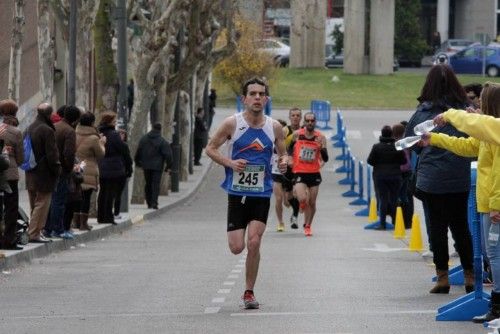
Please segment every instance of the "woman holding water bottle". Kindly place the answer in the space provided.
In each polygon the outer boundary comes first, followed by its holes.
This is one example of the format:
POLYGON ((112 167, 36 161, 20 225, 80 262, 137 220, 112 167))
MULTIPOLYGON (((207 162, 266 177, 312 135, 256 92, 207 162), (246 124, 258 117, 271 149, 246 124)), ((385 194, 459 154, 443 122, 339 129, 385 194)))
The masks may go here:
MULTIPOLYGON (((467 221, 467 204, 470 185, 470 163, 471 159, 458 156, 449 151, 432 146, 424 147, 415 147, 411 147, 419 156, 416 186, 417 192, 428 209, 430 240, 437 277, 436 285, 431 289, 429 293, 449 293, 448 266, 449 257, 448 248, 448 228, 451 230, 464 272, 466 293, 473 291, 474 276, 473 269, 473 256, 472 243, 467 221)), ((418 100, 419 104, 416 111, 409 121, 404 136, 415 136, 414 127, 422 122, 433 119, 438 115, 451 108, 466 109, 468 100, 465 91, 452 70, 448 65, 440 64, 434 66, 430 69, 418 100)), ((466 137, 450 124, 434 129, 433 132, 446 134, 457 137, 466 137)))
POLYGON ((436 123, 440 125, 451 124, 455 125, 468 134, 469 127, 467 124, 475 120, 473 127, 482 124, 483 132, 488 132, 495 135, 487 141, 475 137, 463 138, 452 137, 442 134, 425 134, 422 139, 422 146, 430 145, 443 148, 461 156, 478 157, 477 168, 477 187, 476 192, 477 210, 480 214, 483 233, 483 240, 485 240, 487 253, 490 263, 494 283, 491 298, 490 310, 487 314, 474 318, 473 321, 479 323, 492 320, 500 317, 500 247, 499 242, 500 228, 500 126, 491 127, 485 122, 480 121, 493 118, 500 121, 500 84, 487 82, 484 86, 481 96, 481 113, 490 116, 476 117, 482 115, 471 114, 458 110, 449 110, 435 119, 436 123), (486 127, 491 131, 483 131, 486 127))

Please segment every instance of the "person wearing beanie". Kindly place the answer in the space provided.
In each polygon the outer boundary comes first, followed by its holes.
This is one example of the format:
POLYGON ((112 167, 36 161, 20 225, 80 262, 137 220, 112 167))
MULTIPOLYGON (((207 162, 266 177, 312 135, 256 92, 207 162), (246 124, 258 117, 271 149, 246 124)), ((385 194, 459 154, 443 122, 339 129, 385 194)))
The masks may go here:
POLYGON ((65 106, 62 120, 58 122, 54 125, 55 129, 55 139, 59 155, 58 159, 60 163, 62 171, 57 183, 55 190, 52 195, 49 218, 44 229, 45 236, 68 239, 74 238, 69 229, 69 225, 66 229, 63 223, 66 201, 68 194, 70 178, 75 164, 76 142, 76 135, 75 130, 76 124, 80 117, 80 110, 75 106, 65 106))
POLYGON ((170 145, 161 135, 161 123, 157 123, 153 125, 153 129, 141 138, 134 158, 137 167, 143 168, 146 183, 145 184, 145 196, 148 208, 158 209, 158 201, 161 179, 163 172, 171 168, 172 162, 172 154, 170 145))
POLYGON ((0 241, 2 249, 17 250, 23 249, 17 245, 16 234, 16 229, 18 213, 19 198, 18 185, 19 177, 18 166, 24 161, 23 138, 22 133, 17 127, 19 123, 16 117, 18 109, 17 103, 12 100, 8 99, 0 101, 0 115, 3 116, 3 124, 0 125, 0 138, 4 143, 4 152, 9 156, 9 168, 3 173, 2 173, 9 185, 11 192, 4 192, 4 217, 5 227, 2 235, 0 241))
POLYGON ((396 209, 398 194, 402 180, 402 175, 400 166, 406 162, 406 158, 404 152, 400 151, 396 151, 392 128, 386 124, 381 130, 381 135, 379 139, 379 143, 373 145, 368 157, 367 163, 373 166, 373 176, 377 201, 379 205, 380 217, 380 225, 375 228, 377 230, 386 230, 386 217, 388 213, 391 217, 393 225, 395 220, 396 209))
POLYGON ((31 139, 32 148, 37 164, 36 168, 26 171, 26 186, 28 191, 31 211, 29 227, 28 231, 30 242, 41 243, 51 242, 51 240, 44 237, 41 233, 45 226, 50 206, 52 194, 55 188, 61 169, 61 165, 59 161, 59 152, 56 144, 55 135, 55 128, 50 119, 53 109, 49 103, 42 103, 37 108, 37 115, 34 121, 27 129, 25 135, 29 135, 31 139))

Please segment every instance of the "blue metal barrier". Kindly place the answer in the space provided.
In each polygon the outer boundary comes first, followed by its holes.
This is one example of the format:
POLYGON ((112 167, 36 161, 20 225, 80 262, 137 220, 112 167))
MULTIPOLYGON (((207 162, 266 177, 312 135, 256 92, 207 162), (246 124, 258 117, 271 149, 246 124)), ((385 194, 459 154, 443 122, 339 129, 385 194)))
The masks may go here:
POLYGON ((343 161, 343 162, 342 166, 338 167, 335 171, 337 173, 347 173, 348 171, 348 166, 350 158, 350 148, 347 147, 346 157, 343 161))
POLYGON ((474 291, 438 308, 438 312, 436 316, 436 321, 469 321, 475 316, 484 314, 488 311, 489 295, 483 292, 483 288, 482 281, 483 277, 482 268, 481 229, 480 221, 476 206, 476 187, 477 169, 471 168, 471 187, 469 195, 468 214, 469 224, 472 225, 472 237, 474 257, 474 272, 475 278, 474 291))
POLYGON ((351 171, 349 183, 350 185, 350 190, 349 190, 341 195, 344 197, 356 197, 360 195, 354 190, 355 188, 356 183, 355 178, 355 157, 352 157, 351 160, 351 171))
POLYGON ((337 110, 336 125, 337 133, 330 138, 332 141, 339 140, 342 136, 343 121, 343 117, 341 115, 340 110, 338 107, 337 110))
POLYGON ((367 200, 363 199, 364 192, 363 171, 363 162, 359 160, 358 165, 358 180, 359 178, 358 185, 358 198, 348 204, 352 205, 367 205, 369 202, 367 200))
POLYGON ((333 144, 333 147, 340 148, 347 146, 346 139, 346 129, 344 126, 341 130, 342 136, 338 141, 333 144))
POLYGON ((338 184, 343 185, 347 185, 351 184, 352 175, 351 177, 351 175, 353 171, 352 159, 353 159, 349 148, 348 153, 349 151, 349 158, 346 162, 346 174, 345 178, 338 181, 338 184))
POLYGON ((347 158, 346 150, 346 146, 342 146, 341 151, 342 149, 342 153, 334 158, 336 159, 334 160, 346 160, 347 158))
POLYGON ((319 129, 324 130, 328 130, 333 128, 328 125, 328 123, 330 120, 330 113, 331 109, 329 101, 319 100, 313 100, 312 99, 310 108, 313 113, 314 113, 316 120, 316 125, 319 129))
POLYGON ((236 98, 236 103, 237 113, 238 113, 242 112, 244 108, 243 105, 242 101, 241 100, 241 96, 237 95, 236 98))
POLYGON ((369 209, 371 198, 371 186, 372 180, 371 182, 372 174, 372 167, 368 165, 367 166, 367 174, 366 172, 367 179, 367 183, 366 181, 367 187, 367 207, 355 213, 355 216, 369 217, 369 209))

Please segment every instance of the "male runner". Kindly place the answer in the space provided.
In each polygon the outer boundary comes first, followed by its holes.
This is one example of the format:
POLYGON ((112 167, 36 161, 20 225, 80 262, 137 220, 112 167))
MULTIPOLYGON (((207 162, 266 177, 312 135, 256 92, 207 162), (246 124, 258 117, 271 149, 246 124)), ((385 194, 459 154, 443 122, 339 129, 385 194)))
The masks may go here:
MULTIPOLYGON (((302 113, 301 109, 297 107, 294 107, 289 110, 289 116, 290 124, 285 129, 285 144, 287 151, 289 150, 293 139, 293 133, 300 129, 301 125, 302 113)), ((297 223, 299 211, 299 202, 293 194, 293 183, 291 189, 287 187, 285 190, 285 200, 287 200, 293 210, 292 216, 290 217, 291 229, 297 229, 298 227, 297 223)), ((293 181, 294 176, 293 175, 292 168, 288 167, 284 177, 293 181)))
POLYGON ((285 151, 283 131, 280 124, 263 113, 264 106, 268 100, 268 87, 261 79, 253 78, 243 84, 242 91, 242 101, 245 106, 245 111, 226 118, 206 147, 206 154, 217 163, 225 167, 226 176, 222 186, 228 194, 228 210, 227 231, 229 248, 233 254, 239 254, 245 249, 245 233, 247 229, 246 288, 243 297, 245 309, 254 309, 259 308, 259 304, 255 298, 253 291, 257 276, 260 258, 260 243, 266 227, 272 191, 271 162, 274 144, 278 154, 280 169, 285 172, 288 158, 285 151), (223 154, 218 150, 225 142, 227 146, 227 154, 223 154))
POLYGON ((314 113, 309 112, 304 115, 304 122, 305 126, 294 133, 292 145, 293 153, 293 171, 295 178, 294 192, 300 204, 300 209, 304 211, 304 234, 307 236, 312 236, 311 226, 316 210, 316 201, 320 184, 322 180, 320 170, 323 162, 328 162, 328 156, 325 136, 315 129, 316 122, 314 113))

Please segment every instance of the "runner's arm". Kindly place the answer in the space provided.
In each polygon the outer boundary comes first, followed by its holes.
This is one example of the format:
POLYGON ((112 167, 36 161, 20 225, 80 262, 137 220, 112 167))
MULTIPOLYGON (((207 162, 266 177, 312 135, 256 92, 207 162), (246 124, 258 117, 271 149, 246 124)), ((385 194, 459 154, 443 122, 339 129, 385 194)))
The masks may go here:
POLYGON ((278 163, 279 168, 282 173, 285 173, 287 168, 288 162, 288 156, 286 150, 284 139, 284 134, 283 129, 280 123, 274 120, 273 124, 273 128, 275 135, 275 147, 279 158, 278 163))
POLYGON ((247 161, 243 159, 233 160, 222 154, 218 149, 229 139, 230 139, 235 130, 236 122, 234 117, 229 117, 224 120, 222 124, 208 143, 205 149, 208 156, 214 161, 222 166, 231 168, 236 171, 240 171, 244 170, 247 161))
POLYGON ((320 144, 321 142, 321 147, 320 152, 322 160, 326 163, 329 159, 328 153, 326 145, 326 137, 323 135, 322 134, 320 144))

